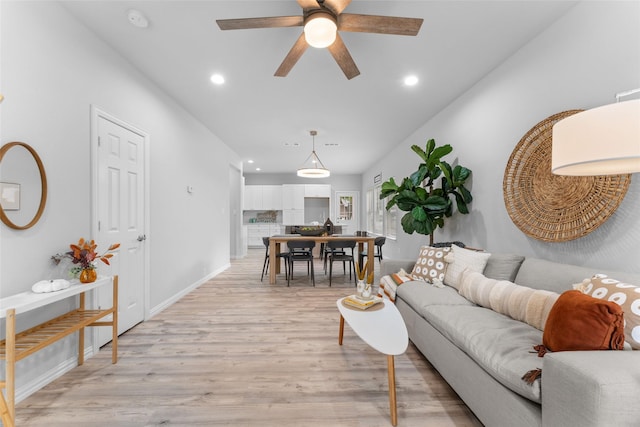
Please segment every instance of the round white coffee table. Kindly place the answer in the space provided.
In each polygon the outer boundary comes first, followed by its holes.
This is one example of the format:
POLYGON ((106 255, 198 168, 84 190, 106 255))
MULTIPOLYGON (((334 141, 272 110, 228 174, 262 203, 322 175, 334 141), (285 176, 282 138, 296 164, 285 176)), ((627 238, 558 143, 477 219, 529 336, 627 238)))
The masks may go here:
POLYGON ((363 311, 356 308, 350 308, 343 305, 342 298, 336 301, 340 316, 339 344, 342 346, 345 320, 356 334, 366 343, 377 351, 387 355, 391 420, 393 426, 397 426, 397 414, 395 380, 395 373, 394 356, 405 353, 408 343, 408 333, 404 322, 399 312, 393 303, 388 300, 383 300, 384 307, 380 308, 375 306, 363 311))

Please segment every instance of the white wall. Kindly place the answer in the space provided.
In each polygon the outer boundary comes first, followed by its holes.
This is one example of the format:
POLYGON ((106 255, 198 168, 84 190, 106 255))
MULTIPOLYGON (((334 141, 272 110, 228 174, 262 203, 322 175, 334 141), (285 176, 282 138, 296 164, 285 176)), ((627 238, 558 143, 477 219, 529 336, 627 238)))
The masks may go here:
MULTIPOLYGON (((516 144, 536 124, 547 117, 559 112, 572 109, 586 109, 614 102, 616 93, 640 87, 640 2, 580 2, 561 18, 414 133, 369 170, 382 173, 385 181, 391 176, 401 179, 415 170, 421 160, 409 149, 414 143, 424 147, 428 138, 435 138, 438 144, 451 144, 455 151, 445 159, 451 161, 458 157, 459 163, 473 170, 471 188, 474 199, 470 215, 454 215, 436 235, 436 241, 460 240, 471 246, 482 247, 494 252, 511 252, 580 265, 640 273, 640 183, 638 173, 634 176, 626 197, 614 215, 602 226, 587 236, 566 243, 547 243, 527 237, 511 222, 503 202, 502 183, 506 163, 516 144)), ((397 242, 387 240, 385 256, 415 258, 419 245, 428 243, 428 237, 419 235, 407 236, 400 228, 397 242)), ((363 175, 363 188, 371 188, 374 172, 363 175)))
MULTIPOLYGON (((49 195, 44 215, 38 224, 26 231, 15 231, 0 224, 0 297, 28 290, 32 284, 50 275, 50 255, 68 250, 68 244, 82 237, 90 237, 90 106, 94 105, 150 134, 150 219, 147 247, 151 254, 150 277, 150 313, 158 310, 207 277, 229 266, 229 168, 231 164, 241 170, 241 160, 225 144, 58 5, 52 2, 2 2, 1 6, 1 91, 6 97, 0 108, 0 144, 18 140, 32 145, 43 160, 49 184, 49 195), (190 196, 186 191, 187 184, 196 190, 190 196)), ((18 370, 18 387, 22 386, 49 371, 64 368, 75 355, 74 337, 21 361, 18 370)), ((69 302, 44 313, 33 313, 27 318, 18 318, 18 327, 36 323, 68 308, 69 302)))

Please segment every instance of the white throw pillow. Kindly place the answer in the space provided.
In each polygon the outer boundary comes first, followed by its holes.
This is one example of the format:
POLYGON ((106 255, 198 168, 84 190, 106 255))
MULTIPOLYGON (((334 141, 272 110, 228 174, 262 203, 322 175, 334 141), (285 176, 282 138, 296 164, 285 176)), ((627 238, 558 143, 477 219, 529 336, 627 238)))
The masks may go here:
POLYGON ((491 254, 487 252, 483 252, 465 249, 453 244, 451 248, 453 256, 453 261, 447 266, 444 277, 444 283, 447 285, 459 290, 462 271, 467 268, 471 271, 482 273, 491 254))

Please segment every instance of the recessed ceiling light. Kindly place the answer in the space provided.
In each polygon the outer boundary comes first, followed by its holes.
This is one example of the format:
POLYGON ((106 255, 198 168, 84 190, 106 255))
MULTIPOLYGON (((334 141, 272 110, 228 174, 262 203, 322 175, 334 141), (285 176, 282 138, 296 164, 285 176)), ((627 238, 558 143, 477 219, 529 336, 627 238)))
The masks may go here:
POLYGON ((220 74, 213 74, 210 78, 211 82, 217 85, 220 85, 224 83, 225 81, 224 77, 220 74))
POLYGON ((257 171, 261 171, 261 168, 257 167, 259 168, 254 169, 257 171))
POLYGON ((127 16, 130 23, 136 27, 141 28, 147 28, 149 24, 148 20, 139 10, 132 9, 127 12, 127 16))
POLYGON ((415 86, 419 81, 418 77, 414 75, 411 75, 406 77, 405 76, 404 83, 407 86, 415 86))
POLYGON ((253 164, 255 162, 252 160, 248 160, 249 165, 250 164, 253 164))

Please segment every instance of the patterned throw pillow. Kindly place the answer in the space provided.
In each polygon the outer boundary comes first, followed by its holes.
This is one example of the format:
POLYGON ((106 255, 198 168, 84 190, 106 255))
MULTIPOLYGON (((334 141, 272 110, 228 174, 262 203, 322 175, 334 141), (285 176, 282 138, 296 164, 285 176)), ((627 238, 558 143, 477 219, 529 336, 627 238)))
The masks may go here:
POLYGON ((419 256, 410 275, 415 280, 421 280, 431 283, 435 280, 443 281, 447 267, 444 257, 451 251, 451 248, 436 248, 429 246, 422 246, 420 249, 419 256))
POLYGON ((491 254, 487 252, 466 249, 453 245, 452 248, 453 260, 447 268, 444 278, 444 284, 459 290, 460 286, 461 274, 467 267, 472 271, 482 273, 491 254))
POLYGON ((580 284, 574 286, 574 288, 581 291, 586 294, 599 299, 615 302, 622 307, 624 313, 625 325, 624 329, 625 333, 625 339, 630 346, 635 350, 640 349, 640 286, 633 285, 610 278, 603 274, 597 274, 590 279, 586 279, 580 284))
POLYGON ((398 273, 383 276, 380 280, 378 295, 380 297, 386 298, 395 303, 395 300, 397 289, 402 283, 413 280, 402 268, 398 273))

